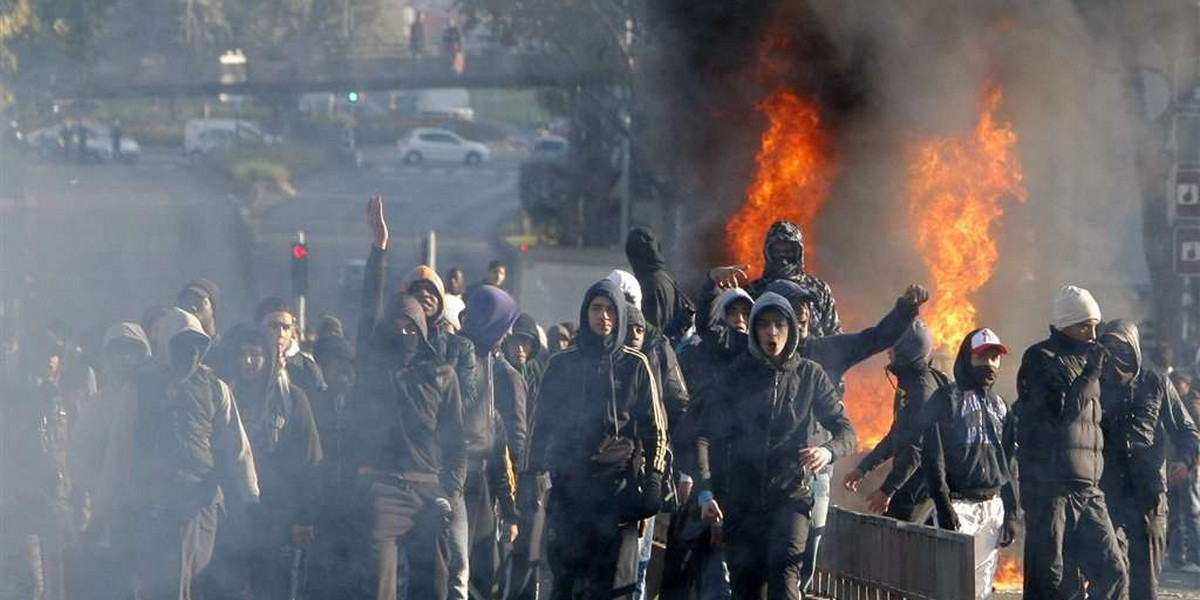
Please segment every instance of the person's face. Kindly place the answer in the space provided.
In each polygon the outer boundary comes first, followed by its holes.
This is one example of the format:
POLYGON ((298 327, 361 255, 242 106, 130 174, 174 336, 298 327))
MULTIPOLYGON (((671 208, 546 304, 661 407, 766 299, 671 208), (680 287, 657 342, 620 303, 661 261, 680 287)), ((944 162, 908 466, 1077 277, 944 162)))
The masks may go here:
POLYGON ((432 283, 425 281, 417 281, 410 288, 410 292, 421 306, 427 318, 431 319, 440 312, 441 302, 432 283))
POLYGON ((778 240, 771 243, 767 249, 773 261, 795 261, 797 257, 796 254, 796 247, 794 243, 782 240, 778 240))
POLYGON ((802 340, 806 340, 809 335, 809 325, 811 316, 811 312, 808 303, 800 303, 795 312, 797 316, 797 330, 798 339, 802 340))
POLYGON ((1177 393, 1182 396, 1186 396, 1190 394, 1191 389, 1191 385, 1189 382, 1180 380, 1176 382, 1177 393))
POLYGON ((322 366, 324 375, 331 390, 339 392, 346 392, 353 388, 355 381, 355 373, 351 364, 344 360, 337 359, 328 361, 322 366))
POLYGON ((282 356, 290 346, 295 336, 295 319, 289 312, 279 311, 269 313, 264 316, 262 324, 266 329, 268 336, 275 342, 278 356, 282 356))
POLYGON ((749 325, 749 316, 751 307, 746 301, 734 301, 726 308, 725 317, 726 324, 732 329, 741 333, 748 333, 749 325))
POLYGON ((489 272, 488 282, 497 287, 503 284, 506 278, 506 267, 502 265, 492 268, 489 272))
POLYGON ((571 337, 564 333, 556 336, 550 343, 553 344, 556 351, 563 351, 571 347, 571 337))
POLYGON ((978 353, 971 353, 970 358, 970 365, 980 367, 988 366, 993 368, 998 372, 1001 366, 1001 352, 997 349, 991 349, 984 352, 978 353))
POLYGON ((238 364, 239 364, 239 370, 243 380, 251 380, 257 378, 264 372, 266 364, 266 360, 263 346, 256 344, 243 344, 240 349, 238 364))
POLYGON ((208 296, 197 291, 189 289, 184 292, 181 297, 180 308, 194 315, 203 323, 208 323, 212 321, 213 317, 213 306, 211 300, 208 296))
POLYGON ((1091 342, 1096 340, 1096 330, 1098 323, 1098 319, 1089 319, 1089 320, 1066 327, 1061 330, 1063 334, 1072 339, 1085 342, 1091 342))
POLYGON ((414 320, 407 316, 400 316, 394 320, 393 324, 396 330, 397 335, 405 337, 416 336, 419 334, 419 330, 414 320))
POLYGON ((465 285, 465 274, 461 271, 455 271, 451 276, 448 283, 452 292, 456 294, 461 294, 465 285))
POLYGON ((762 313, 754 324, 754 333, 758 346, 768 358, 778 358, 784 353, 788 339, 789 331, 787 319, 783 314, 774 310, 769 310, 762 313))
POLYGON ((50 381, 55 381, 58 379, 61 369, 61 357, 57 355, 52 355, 47 358, 45 366, 45 370, 44 374, 46 379, 50 381))
POLYGON ((526 364, 532 353, 532 343, 527 337, 523 336, 510 336, 506 339, 503 349, 506 357, 515 367, 522 367, 526 364))
POLYGON ((592 332, 597 335, 603 337, 607 337, 613 334, 616 322, 616 308, 611 300, 607 296, 597 295, 589 302, 588 309, 588 325, 592 332))
POLYGON ((641 350, 644 343, 646 329, 644 325, 635 324, 630 327, 629 338, 626 342, 627 346, 635 350, 641 350))

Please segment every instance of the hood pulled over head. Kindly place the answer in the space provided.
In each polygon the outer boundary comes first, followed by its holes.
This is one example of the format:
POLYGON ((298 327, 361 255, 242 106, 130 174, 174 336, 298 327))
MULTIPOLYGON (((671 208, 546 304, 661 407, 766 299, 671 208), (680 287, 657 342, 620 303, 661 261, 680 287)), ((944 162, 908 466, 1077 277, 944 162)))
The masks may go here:
POLYGON ((512 326, 512 336, 523 336, 531 341, 533 349, 530 356, 537 356, 545 350, 546 345, 544 339, 544 333, 542 333, 535 319, 527 313, 521 313, 512 326))
POLYGON ((580 311, 580 325, 578 333, 578 344, 580 351, 588 355, 615 354, 620 350, 625 341, 628 324, 628 319, 624 295, 617 285, 608 279, 604 279, 592 285, 585 294, 580 311), (604 296, 615 306, 616 318, 613 335, 603 338, 592 331, 589 322, 589 305, 596 296, 604 296))
POLYGON ((888 366, 893 372, 903 371, 929 364, 934 352, 934 341, 931 332, 926 324, 918 318, 914 320, 907 330, 900 337, 892 348, 892 358, 888 366))
POLYGON ((710 319, 712 324, 727 324, 726 317, 726 313, 730 305, 736 301, 743 300, 747 302, 753 307, 754 301, 748 292, 741 288, 729 288, 721 292, 712 304, 710 319))
POLYGON ((640 309, 642 305, 643 292, 640 284, 634 275, 624 270, 616 269, 609 274, 606 279, 616 284, 629 302, 635 307, 640 309))
POLYGON ((760 346, 756 332, 756 327, 759 320, 765 312, 772 310, 780 312, 788 322, 788 335, 781 358, 781 362, 790 360, 795 356, 798 345, 798 329, 796 317, 789 302, 782 296, 773 292, 766 292, 755 302, 749 320, 749 333, 748 346, 750 354, 761 360, 769 361, 768 357, 760 346))
POLYGON ((477 353, 481 355, 496 349, 516 321, 520 314, 516 301, 505 291, 497 287, 487 284, 476 287, 467 298, 467 308, 461 317, 462 327, 461 334, 471 340, 475 345, 477 353))
POLYGON ((445 292, 445 286, 439 275, 431 267, 424 265, 418 265, 411 270, 401 282, 398 291, 403 294, 414 295, 413 284, 424 281, 430 283, 436 291, 436 295, 438 302, 438 308, 432 319, 435 320, 440 318, 444 315, 446 307, 445 292))
POLYGON ((151 346, 148 338, 140 325, 136 323, 123 321, 115 323, 109 327, 105 332, 102 345, 106 348, 111 344, 118 341, 127 341, 132 343, 142 350, 141 360, 144 361, 151 358, 151 346))
POLYGON ((1099 338, 1099 342, 1108 350, 1109 356, 1106 362, 1118 368, 1120 372, 1130 379, 1136 378, 1141 371, 1143 356, 1140 346, 1140 334, 1137 325, 1132 321, 1125 319, 1116 319, 1105 324, 1099 338))
POLYGON ((631 229, 628 235, 625 248, 627 258, 632 268, 635 273, 646 273, 664 269, 666 265, 661 246, 651 230, 645 227, 636 227, 631 229))
POLYGON ((764 247, 765 269, 764 275, 770 279, 789 279, 798 277, 804 273, 804 245, 802 232, 798 226, 788 221, 777 221, 771 227, 768 233, 764 247), (783 254, 772 252, 772 246, 779 242, 785 242, 790 246, 789 250, 783 254))

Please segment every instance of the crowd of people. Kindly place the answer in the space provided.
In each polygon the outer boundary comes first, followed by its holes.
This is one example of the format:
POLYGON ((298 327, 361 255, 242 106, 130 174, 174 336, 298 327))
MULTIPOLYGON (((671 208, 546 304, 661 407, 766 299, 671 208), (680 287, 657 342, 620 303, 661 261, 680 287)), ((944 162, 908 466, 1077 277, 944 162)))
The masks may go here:
POLYGON ((1126 320, 1101 321, 1100 307, 1086 289, 1064 285, 1048 319, 1050 336, 1024 352, 1017 375, 1018 398, 1010 405, 992 389, 1009 350, 992 328, 975 328, 960 341, 950 374, 938 369, 933 336, 918 314, 931 295, 920 284, 907 287, 876 326, 843 333, 831 287, 805 270, 803 233, 793 223, 777 222, 766 235, 764 274, 750 281, 743 266, 716 267, 695 296, 677 284, 651 231, 631 230, 625 246, 631 269, 613 271, 583 293, 577 323, 540 324, 504 290, 504 264, 490 264, 488 281, 468 287, 460 269, 442 277, 418 264, 393 289, 386 276, 389 235, 381 199, 372 198, 365 219, 372 237, 355 329, 328 315, 303 337, 289 303, 276 297, 261 301, 250 320, 223 329, 219 287, 203 278, 184 285, 173 306, 148 308, 140 321, 118 321, 89 343, 68 343, 49 328, 6 342, 0 361, 4 400, 0 405, 0 599, 258 599, 644 600, 655 529, 664 541, 660 599, 798 599, 809 594, 830 499, 832 464, 859 448, 842 400, 846 371, 884 351, 896 386, 892 430, 840 483, 883 515, 975 535, 991 552, 976 574, 980 597, 989 596, 999 549, 1024 534, 1025 599, 1153 599, 1166 554, 1168 491, 1177 510, 1172 559, 1200 561, 1198 396, 1181 373, 1168 377, 1143 361, 1137 326, 1126 320), (864 477, 890 459, 892 468, 878 490, 862 490, 864 477))

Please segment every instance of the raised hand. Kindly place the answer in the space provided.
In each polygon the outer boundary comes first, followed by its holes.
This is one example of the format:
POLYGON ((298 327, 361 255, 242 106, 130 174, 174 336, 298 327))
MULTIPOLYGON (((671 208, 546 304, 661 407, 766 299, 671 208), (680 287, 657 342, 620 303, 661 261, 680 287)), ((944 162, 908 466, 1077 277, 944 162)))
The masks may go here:
POLYGON ((374 245, 381 249, 386 249, 389 237, 388 227, 384 215, 382 196, 375 196, 369 199, 366 210, 367 214, 367 220, 373 236, 374 245))

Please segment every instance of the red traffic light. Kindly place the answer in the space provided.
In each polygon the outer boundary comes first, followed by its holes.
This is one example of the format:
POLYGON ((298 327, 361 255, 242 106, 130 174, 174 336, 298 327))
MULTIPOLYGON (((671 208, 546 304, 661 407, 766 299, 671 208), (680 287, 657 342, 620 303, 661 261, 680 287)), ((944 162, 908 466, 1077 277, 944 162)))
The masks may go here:
POLYGON ((292 247, 292 257, 297 260, 302 260, 308 258, 308 249, 306 244, 295 243, 292 247))

